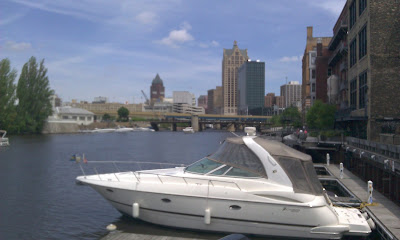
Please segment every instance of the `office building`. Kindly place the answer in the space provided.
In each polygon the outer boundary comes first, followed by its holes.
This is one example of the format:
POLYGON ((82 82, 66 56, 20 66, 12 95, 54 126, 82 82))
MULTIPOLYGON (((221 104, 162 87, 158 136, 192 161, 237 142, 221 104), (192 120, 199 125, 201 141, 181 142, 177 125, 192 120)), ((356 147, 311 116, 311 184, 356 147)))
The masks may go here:
POLYGON ((222 99, 223 97, 222 92, 222 88, 221 86, 217 86, 216 89, 212 89, 208 90, 207 112, 209 114, 223 114, 223 103, 222 99))
POLYGON ((234 41, 233 49, 223 49, 222 74, 222 80, 223 102, 223 115, 237 115, 237 106, 238 102, 237 93, 238 69, 248 58, 247 49, 239 49, 236 41, 234 41))
POLYGON ((349 105, 348 109, 341 109, 336 117, 337 124, 342 126, 346 129, 351 129, 351 134, 355 137, 364 138, 374 141, 379 141, 381 133, 399 134, 400 128, 400 95, 398 89, 400 89, 400 5, 398 0, 373 1, 367 0, 348 0, 346 6, 348 13, 348 30, 347 39, 349 48, 348 51, 348 85, 347 83, 348 91, 347 95, 349 105))
POLYGON ((289 83, 287 84, 282 85, 280 88, 280 94, 283 98, 284 103, 283 104, 284 108, 287 108, 293 106, 297 106, 299 101, 300 103, 301 101, 301 86, 299 82, 297 81, 289 81, 289 83))
POLYGON ((195 106, 196 104, 196 99, 194 94, 187 91, 173 91, 173 103, 185 103, 191 106, 195 106))
POLYGON ((238 70, 238 109, 237 113, 240 115, 262 115, 264 106, 265 86, 265 63, 258 60, 256 61, 247 60, 238 70))

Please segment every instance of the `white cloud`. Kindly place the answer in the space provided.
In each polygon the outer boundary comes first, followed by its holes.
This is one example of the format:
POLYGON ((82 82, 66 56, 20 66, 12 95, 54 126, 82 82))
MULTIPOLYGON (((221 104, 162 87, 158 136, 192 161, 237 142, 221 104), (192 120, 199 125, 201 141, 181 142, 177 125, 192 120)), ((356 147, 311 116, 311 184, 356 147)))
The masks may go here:
POLYGON ((25 13, 17 13, 19 14, 14 14, 10 16, 4 16, 3 14, 3 19, 0 19, 0 26, 9 24, 25 16, 25 13))
POLYGON ((178 30, 173 30, 170 32, 168 37, 166 37, 159 41, 157 41, 158 43, 166 45, 174 48, 178 48, 180 44, 194 40, 194 37, 188 32, 191 28, 190 24, 186 22, 183 22, 180 27, 182 29, 178 30))
POLYGON ((136 19, 138 22, 146 25, 153 24, 157 23, 157 16, 154 12, 144 11, 146 12, 142 12, 136 16, 136 19))
POLYGON ((280 57, 279 62, 295 62, 300 61, 302 60, 302 56, 285 56, 281 58, 280 57))
POLYGON ((32 47, 30 43, 21 42, 19 43, 12 41, 7 41, 4 46, 4 48, 5 50, 20 51, 31 49, 32 47))
POLYGON ((216 41, 214 40, 209 43, 199 43, 199 47, 204 48, 214 47, 218 47, 219 45, 220 44, 216 41))

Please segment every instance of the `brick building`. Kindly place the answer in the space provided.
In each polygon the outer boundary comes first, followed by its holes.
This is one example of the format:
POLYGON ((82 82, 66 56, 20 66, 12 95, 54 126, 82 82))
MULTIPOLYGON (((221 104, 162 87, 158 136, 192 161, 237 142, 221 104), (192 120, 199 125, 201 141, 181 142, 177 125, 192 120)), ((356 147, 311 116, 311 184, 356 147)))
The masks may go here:
POLYGON ((264 98, 264 106, 268 108, 269 108, 273 107, 276 103, 275 97, 275 93, 268 93, 264 98))
POLYGON ((150 97, 151 105, 154 105, 155 102, 162 102, 164 97, 165 97, 165 87, 163 86, 163 82, 158 73, 157 73, 156 77, 153 79, 152 84, 150 88, 150 97))
POLYGON ((331 52, 329 50, 328 46, 323 46, 321 41, 317 41, 316 55, 315 64, 315 70, 316 74, 315 83, 315 99, 321 101, 325 103, 327 102, 327 80, 329 76, 330 78, 331 73, 331 69, 328 65, 328 61, 331 56, 331 52))
POLYGON ((398 0, 373 1, 367 0, 348 0, 346 6, 348 13, 348 32, 347 39, 349 48, 348 53, 348 92, 347 96, 349 104, 348 109, 342 109, 338 114, 336 119, 338 124, 350 130, 353 136, 370 140, 378 141, 381 133, 393 133, 400 128, 400 94, 399 94, 400 84, 400 5, 398 0))
POLYGON ((212 89, 208 90, 207 110, 207 112, 205 113, 212 114, 221 114, 223 113, 222 104, 222 88, 221 86, 217 86, 216 89, 212 89))
POLYGON ((311 27, 307 27, 307 34, 306 45, 303 56, 302 61, 302 86, 301 97, 302 113, 303 119, 305 119, 305 115, 307 111, 312 105, 313 102, 316 98, 316 67, 315 63, 317 55, 317 42, 320 41, 323 47, 327 47, 330 41, 331 41, 331 37, 313 37, 313 27, 309 26, 311 27))

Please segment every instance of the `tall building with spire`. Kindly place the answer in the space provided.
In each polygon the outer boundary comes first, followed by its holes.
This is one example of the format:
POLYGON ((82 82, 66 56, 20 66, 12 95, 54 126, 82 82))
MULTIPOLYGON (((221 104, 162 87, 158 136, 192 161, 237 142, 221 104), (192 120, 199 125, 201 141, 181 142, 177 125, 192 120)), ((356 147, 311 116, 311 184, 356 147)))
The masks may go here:
POLYGON ((244 62, 248 60, 247 49, 239 49, 237 45, 237 41, 234 41, 233 49, 223 49, 222 74, 222 81, 223 103, 223 115, 237 115, 238 99, 238 69, 244 62))
POLYGON ((158 73, 157 73, 156 77, 153 79, 152 84, 150 88, 150 99, 151 103, 149 104, 153 105, 156 102, 162 102, 165 96, 165 90, 162 79, 160 77, 158 73))

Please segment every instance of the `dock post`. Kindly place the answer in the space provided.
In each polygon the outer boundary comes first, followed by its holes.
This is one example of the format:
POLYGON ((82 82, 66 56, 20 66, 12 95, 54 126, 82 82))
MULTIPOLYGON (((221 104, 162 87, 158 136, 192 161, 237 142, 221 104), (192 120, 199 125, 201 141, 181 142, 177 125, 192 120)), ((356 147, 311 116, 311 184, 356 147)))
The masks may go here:
POLYGON ((370 204, 374 203, 373 202, 372 196, 373 188, 373 183, 370 179, 368 182, 368 201, 366 201, 370 204))
POLYGON ((343 163, 340 163, 340 179, 343 179, 344 169, 343 167, 343 163))
POLYGON ((330 164, 330 156, 328 152, 326 155, 326 162, 327 160, 326 165, 329 166, 330 164))

